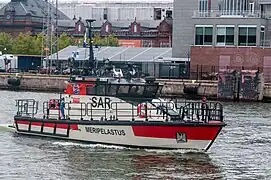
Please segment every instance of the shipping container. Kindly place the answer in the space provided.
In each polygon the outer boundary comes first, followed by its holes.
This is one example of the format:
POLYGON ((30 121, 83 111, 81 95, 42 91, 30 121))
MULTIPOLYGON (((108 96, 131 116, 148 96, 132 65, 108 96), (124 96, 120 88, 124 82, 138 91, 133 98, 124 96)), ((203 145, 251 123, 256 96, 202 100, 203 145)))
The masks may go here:
POLYGON ((41 61, 42 61, 44 57, 38 56, 18 55, 20 56, 17 56, 18 69, 22 70, 20 71, 26 72, 30 70, 37 70, 39 69, 41 65, 41 61))

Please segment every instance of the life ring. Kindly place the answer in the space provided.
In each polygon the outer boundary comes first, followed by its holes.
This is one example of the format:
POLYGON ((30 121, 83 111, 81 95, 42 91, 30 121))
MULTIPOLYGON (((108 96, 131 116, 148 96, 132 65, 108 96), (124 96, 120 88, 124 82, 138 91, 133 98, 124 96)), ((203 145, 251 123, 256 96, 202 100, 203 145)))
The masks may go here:
POLYGON ((59 100, 55 99, 50 99, 49 104, 49 109, 54 110, 59 110, 60 109, 59 104, 59 100))
POLYGON ((137 109, 137 113, 140 118, 146 118, 146 105, 144 104, 138 104, 137 109))

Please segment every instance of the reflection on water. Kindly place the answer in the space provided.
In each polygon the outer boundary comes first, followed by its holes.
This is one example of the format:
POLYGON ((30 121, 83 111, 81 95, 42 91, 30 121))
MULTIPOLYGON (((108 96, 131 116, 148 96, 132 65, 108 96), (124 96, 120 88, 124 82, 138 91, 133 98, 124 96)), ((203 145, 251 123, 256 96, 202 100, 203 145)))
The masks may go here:
MULTIPOLYGON (((144 150, 120 149, 111 149, 111 152, 106 148, 96 147, 95 149, 94 145, 89 145, 89 147, 82 148, 81 146, 70 146, 65 148, 66 152, 68 165, 66 166, 67 170, 66 177, 75 176, 79 179, 83 179, 93 177, 115 178, 142 179, 172 179, 177 178, 188 179, 195 178, 216 179, 221 177, 219 167, 213 164, 211 159, 208 154, 202 153, 187 152, 171 153, 170 151, 161 153, 149 152, 144 150)), ((58 147, 63 150, 62 146, 58 147)))
POLYGON ((15 134, 6 130, 3 126, 9 123, 16 111, 15 104, 15 99, 20 98, 34 98, 40 101, 45 101, 49 98, 59 97, 56 94, 18 92, 13 92, 1 91, 4 95, 1 100, 0 109, 0 179, 25 179, 29 180, 38 179, 72 179, 107 179, 205 179, 271 179, 271 121, 270 116, 271 108, 271 104, 251 103, 224 103, 225 121, 228 125, 223 130, 209 152, 205 153, 199 152, 190 152, 179 150, 175 151, 149 150, 130 149, 121 147, 113 146, 93 145, 69 142, 46 138, 23 136, 15 134))

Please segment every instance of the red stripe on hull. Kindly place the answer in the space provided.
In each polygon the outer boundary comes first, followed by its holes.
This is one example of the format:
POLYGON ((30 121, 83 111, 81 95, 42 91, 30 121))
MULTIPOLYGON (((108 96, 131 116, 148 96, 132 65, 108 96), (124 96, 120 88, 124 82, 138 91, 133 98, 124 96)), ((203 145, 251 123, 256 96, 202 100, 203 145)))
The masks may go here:
POLYGON ((176 135, 178 132, 181 133, 186 133, 186 135, 187 139, 192 140, 212 140, 216 137, 218 132, 220 131, 221 127, 215 126, 185 126, 181 127, 163 126, 132 126, 133 131, 135 136, 146 137, 159 138, 163 138, 176 139, 176 135))
MULTIPOLYGON (((58 124, 57 123, 56 128, 64 129, 68 129, 68 124, 58 124)), ((44 123, 44 127, 47 127, 54 128, 55 124, 53 123, 44 123)), ((76 124, 70 124, 70 129, 74 130, 78 130, 78 125, 76 124)), ((27 124, 27 125, 31 122, 27 121, 23 121, 17 120, 16 122, 19 124, 27 124)), ((32 120, 31 125, 38 126, 42 126, 42 122, 33 122, 32 120)))

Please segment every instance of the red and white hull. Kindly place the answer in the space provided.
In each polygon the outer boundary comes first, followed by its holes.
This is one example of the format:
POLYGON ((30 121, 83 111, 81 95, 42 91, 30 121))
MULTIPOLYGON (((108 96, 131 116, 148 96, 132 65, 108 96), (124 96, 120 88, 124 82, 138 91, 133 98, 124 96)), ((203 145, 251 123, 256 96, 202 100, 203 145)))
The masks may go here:
POLYGON ((189 149, 208 150, 225 124, 222 122, 213 122, 202 124, 198 123, 164 122, 134 122, 128 121, 124 122, 104 121, 81 121, 59 120, 49 120, 19 117, 14 120, 17 133, 58 138, 73 140, 77 140, 86 142, 126 146, 133 147, 150 148, 173 149, 189 149))

